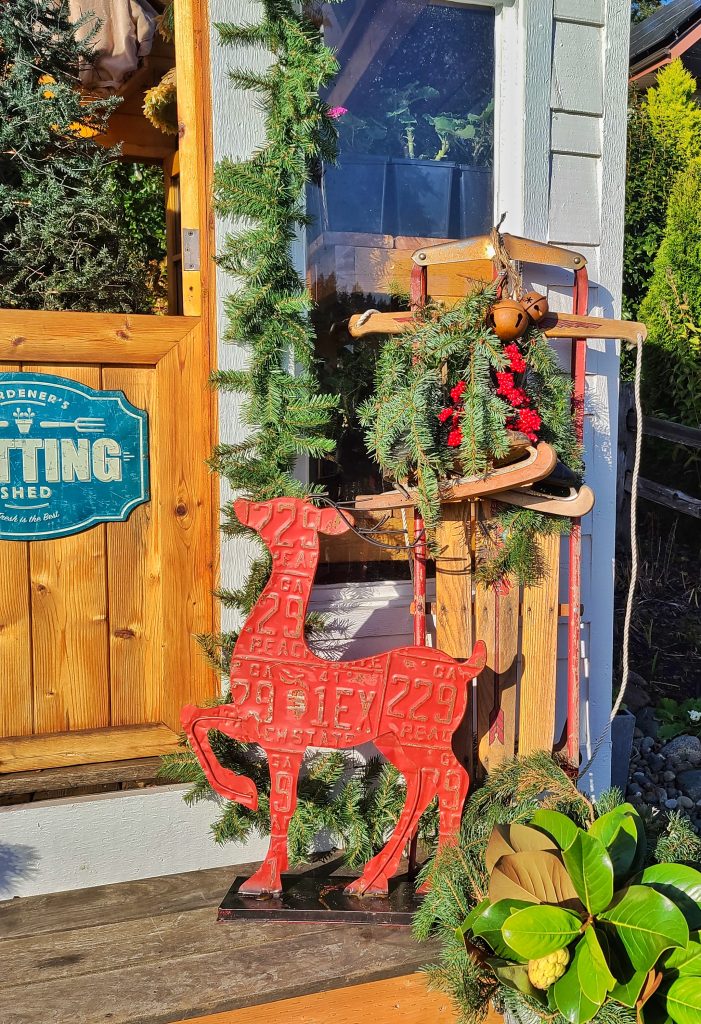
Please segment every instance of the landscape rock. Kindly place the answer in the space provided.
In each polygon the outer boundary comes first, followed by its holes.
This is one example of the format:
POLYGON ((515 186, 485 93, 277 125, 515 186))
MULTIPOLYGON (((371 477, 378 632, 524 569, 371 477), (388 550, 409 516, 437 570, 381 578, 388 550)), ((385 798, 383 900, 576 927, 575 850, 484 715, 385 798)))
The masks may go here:
POLYGON ((649 736, 657 739, 661 723, 655 717, 655 712, 653 707, 646 707, 637 713, 636 718, 636 724, 642 735, 649 736))
POLYGON ((666 800, 664 804, 665 808, 669 810, 673 810, 677 809, 678 804, 676 799, 671 798, 666 800))
POLYGON ((701 740, 698 736, 683 735, 674 738, 662 747, 660 753, 671 765, 680 767, 689 766, 695 767, 701 764, 701 740))
POLYGON ((680 773, 677 780, 680 787, 685 794, 692 800, 696 802, 697 806, 701 806, 701 770, 696 769, 685 771, 680 773))

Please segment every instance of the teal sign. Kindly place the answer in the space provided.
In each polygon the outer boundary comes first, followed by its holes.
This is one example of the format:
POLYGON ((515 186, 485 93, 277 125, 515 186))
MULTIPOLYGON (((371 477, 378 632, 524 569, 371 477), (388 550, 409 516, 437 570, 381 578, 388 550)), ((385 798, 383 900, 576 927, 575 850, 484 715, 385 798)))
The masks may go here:
POLYGON ((43 540, 74 534, 101 522, 124 521, 135 507, 149 499, 147 413, 132 406, 121 391, 97 391, 69 379, 37 373, 0 373, 0 540, 43 540))

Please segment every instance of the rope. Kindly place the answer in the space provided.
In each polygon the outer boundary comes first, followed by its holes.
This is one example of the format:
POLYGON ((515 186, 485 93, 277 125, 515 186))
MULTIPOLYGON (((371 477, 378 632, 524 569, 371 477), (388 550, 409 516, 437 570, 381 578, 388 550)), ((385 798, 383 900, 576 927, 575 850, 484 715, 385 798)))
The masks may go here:
POLYGON ((497 278, 506 282, 507 291, 510 296, 518 299, 523 293, 523 285, 522 276, 515 263, 511 259, 506 248, 498 226, 491 228, 490 240, 494 253, 493 260, 497 274, 497 278))
POLYGON ((631 485, 630 531, 631 535, 631 575, 627 595, 623 634, 622 667, 621 686, 607 725, 597 740, 589 759, 579 774, 580 780, 586 774, 596 759, 610 731, 614 720, 623 705, 630 674, 630 639, 635 593, 637 585, 639 568, 639 558, 637 536, 638 483, 640 470, 643 435, 643 419, 641 393, 642 361, 643 344, 639 337, 636 343, 636 361, 634 385, 634 398, 636 414, 635 454, 631 485))

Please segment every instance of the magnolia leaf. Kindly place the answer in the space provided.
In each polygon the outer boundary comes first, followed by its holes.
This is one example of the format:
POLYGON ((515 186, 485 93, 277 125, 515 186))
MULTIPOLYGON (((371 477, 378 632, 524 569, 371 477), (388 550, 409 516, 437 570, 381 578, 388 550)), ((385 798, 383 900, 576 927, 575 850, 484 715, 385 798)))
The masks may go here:
POLYGON ((618 896, 612 906, 598 915, 599 920, 613 926, 625 949, 635 970, 647 973, 654 965, 662 952, 671 947, 687 946, 689 939, 688 927, 680 910, 666 897, 648 886, 632 885, 618 896))
POLYGON ((580 942, 576 949, 572 964, 566 973, 552 986, 553 1000, 556 1007, 565 1019, 572 1024, 585 1024, 593 1018, 601 1007, 603 1000, 599 1003, 591 1000, 582 989, 579 976, 579 967, 584 943, 580 942))
POLYGON ((656 864, 645 869, 640 880, 643 885, 649 885, 672 901, 684 915, 691 930, 701 928, 701 872, 684 864, 656 864))
POLYGON ((519 823, 508 825, 496 825, 491 834, 485 853, 485 863, 487 872, 491 873, 500 857, 514 853, 537 851, 558 851, 556 844, 547 836, 535 829, 519 823))
POLYGON ((486 899, 472 909, 460 926, 456 930, 457 938, 462 938, 472 929, 475 922, 490 905, 490 901, 486 899))
POLYGON ((700 935, 697 931, 690 938, 688 945, 684 948, 676 948, 669 952, 664 959, 664 970, 675 970, 681 975, 690 975, 701 977, 701 946, 700 935))
POLYGON ((510 949, 526 959, 538 959, 565 948, 581 933, 582 922, 578 915, 557 906, 533 905, 518 911, 506 919, 502 927, 502 935, 510 949))
POLYGON ((610 996, 614 1001, 618 1002, 627 1007, 631 1008, 635 1007, 647 977, 647 973, 643 971, 639 971, 634 973, 627 981, 616 984, 610 991, 610 996))
POLYGON ((681 977, 672 984, 667 993, 667 1010, 671 1018, 678 1024, 698 1024, 701 1019, 701 980, 696 977, 681 977))
POLYGON ((595 915, 609 906, 613 898, 614 886, 614 872, 612 862, 602 841, 595 836, 580 830, 575 840, 563 854, 564 863, 578 895, 591 914, 595 915))
POLYGON ((583 941, 578 945, 578 976, 583 991, 589 1000, 600 1005, 604 1002, 606 995, 616 986, 616 980, 611 972, 605 956, 593 927, 588 927, 585 932, 583 941))
POLYGON ((531 824, 541 829, 554 840, 564 852, 574 841, 580 831, 576 824, 564 814, 551 810, 538 810, 532 818, 531 824))
POLYGON ((542 1001, 543 994, 532 985, 529 979, 527 965, 509 963, 507 960, 491 958, 486 961, 488 965, 500 981, 508 987, 532 998, 542 1001))
POLYGON ((627 877, 641 867, 644 860, 646 843, 642 821, 632 804, 623 804, 594 821, 588 832, 602 841, 612 861, 616 886, 620 886, 627 877))
POLYGON ((520 899, 535 903, 568 904, 578 907, 580 903, 576 890, 560 858, 551 852, 522 852, 500 857, 491 875, 489 889, 489 896, 493 903, 502 899, 520 899))
POLYGON ((661 986, 663 979, 663 974, 659 971, 651 970, 648 974, 644 983, 642 990, 636 1003, 636 1012, 638 1021, 642 1021, 642 1010, 645 1005, 655 994, 661 986))
POLYGON ((502 933, 502 927, 506 921, 515 911, 519 911, 531 905, 530 903, 518 900, 505 899, 489 905, 473 923, 472 928, 473 935, 484 939, 491 947, 498 956, 511 960, 515 959, 520 960, 520 956, 514 956, 514 952, 507 946, 502 933))

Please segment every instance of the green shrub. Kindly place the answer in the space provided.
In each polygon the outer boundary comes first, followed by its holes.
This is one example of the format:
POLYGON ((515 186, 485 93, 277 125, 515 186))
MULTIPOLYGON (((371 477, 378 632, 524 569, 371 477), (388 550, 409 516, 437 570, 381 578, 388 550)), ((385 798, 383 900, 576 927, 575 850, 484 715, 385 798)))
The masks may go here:
POLYGON ((697 84, 692 74, 684 66, 678 58, 660 71, 656 87, 650 90, 647 97, 647 104, 653 133, 659 141, 674 148, 682 160, 687 162, 701 155, 701 111, 695 99, 697 84))
POLYGON ((647 414, 655 414, 694 426, 701 424, 701 158, 695 159, 677 176, 670 198, 665 236, 653 266, 653 273, 647 294, 640 308, 640 318, 649 326, 649 339, 646 349, 644 380, 644 397, 647 414))

